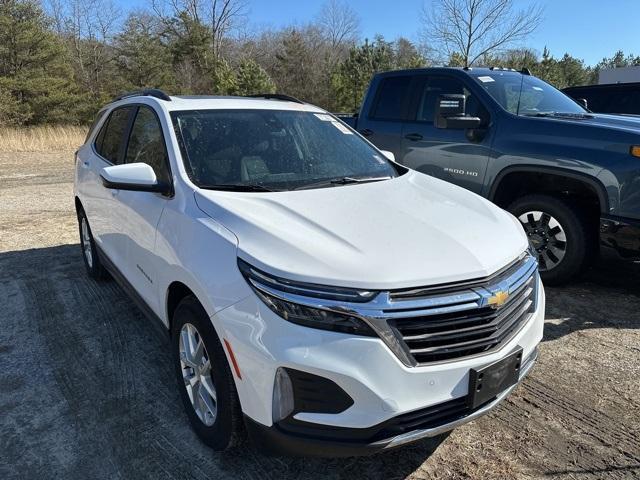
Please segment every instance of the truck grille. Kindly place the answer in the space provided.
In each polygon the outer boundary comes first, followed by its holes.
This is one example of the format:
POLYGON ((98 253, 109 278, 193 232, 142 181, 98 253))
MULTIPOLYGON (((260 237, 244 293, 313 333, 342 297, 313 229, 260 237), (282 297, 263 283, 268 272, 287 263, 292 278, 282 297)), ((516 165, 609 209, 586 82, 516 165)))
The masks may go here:
POLYGON ((527 256, 501 272, 482 281, 424 289, 418 289, 390 292, 389 305, 385 312, 389 326, 399 340, 401 345, 414 361, 419 364, 443 361, 485 353, 498 348, 510 340, 525 323, 535 309, 537 290, 536 260, 527 256), (492 302, 499 302, 504 301, 501 305, 492 302))

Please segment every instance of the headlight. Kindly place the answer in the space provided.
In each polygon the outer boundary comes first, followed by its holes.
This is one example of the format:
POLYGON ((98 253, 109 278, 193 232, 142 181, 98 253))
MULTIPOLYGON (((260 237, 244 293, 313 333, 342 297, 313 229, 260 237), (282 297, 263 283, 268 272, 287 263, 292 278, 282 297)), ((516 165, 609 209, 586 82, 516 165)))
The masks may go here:
POLYGON ((371 327, 360 318, 346 312, 340 312, 340 305, 335 302, 366 302, 375 296, 377 292, 348 289, 295 282, 270 275, 253 267, 242 260, 238 259, 238 265, 242 274, 261 300, 275 313, 284 319, 293 323, 313 328, 367 336, 377 336, 371 327))

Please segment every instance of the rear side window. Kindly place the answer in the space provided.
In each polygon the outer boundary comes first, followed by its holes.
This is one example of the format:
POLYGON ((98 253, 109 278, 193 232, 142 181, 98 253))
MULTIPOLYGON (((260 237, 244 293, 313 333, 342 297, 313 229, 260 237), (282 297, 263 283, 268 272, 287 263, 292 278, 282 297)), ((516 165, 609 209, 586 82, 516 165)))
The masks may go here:
POLYGON ((114 164, 122 163, 119 154, 126 128, 127 128, 131 107, 117 109, 112 112, 102 128, 96 139, 95 146, 97 152, 104 158, 114 164))
POLYGON ((154 170, 159 181, 165 183, 169 181, 170 174, 169 173, 167 153, 161 127, 155 114, 149 107, 141 106, 138 110, 131 132, 129 139, 126 156, 126 163, 145 163, 151 166, 154 170))
POLYGON ((602 111, 611 113, 634 114, 640 114, 640 91, 628 89, 621 89, 611 93, 608 105, 603 105, 602 111))
POLYGON ((96 127, 100 121, 104 116, 106 112, 104 110, 99 112, 98 113, 87 133, 87 135, 85 139, 85 143, 87 143, 92 134, 96 128, 96 127))
POLYGON ((409 76, 400 76, 383 79, 378 89, 373 107, 369 117, 382 120, 402 120, 403 108, 404 102, 408 93, 411 77, 409 76))

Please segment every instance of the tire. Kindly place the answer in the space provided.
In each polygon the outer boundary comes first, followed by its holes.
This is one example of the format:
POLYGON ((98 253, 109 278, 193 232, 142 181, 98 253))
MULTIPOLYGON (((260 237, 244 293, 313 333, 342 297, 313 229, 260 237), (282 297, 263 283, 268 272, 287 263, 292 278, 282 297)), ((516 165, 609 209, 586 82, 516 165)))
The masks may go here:
POLYGON ((565 283, 578 275, 587 264, 594 251, 592 247, 593 239, 584 214, 581 209, 569 202, 552 196, 540 194, 533 194, 518 198, 506 209, 519 219, 529 238, 530 245, 537 253, 541 277, 544 282, 549 285, 557 285, 565 283))
POLYGON ((84 262, 88 275, 95 280, 103 280, 109 277, 108 273, 102 264, 99 257, 89 223, 84 210, 80 209, 78 212, 78 221, 80 241, 80 245, 84 262))
POLYGON ((186 412, 192 427, 203 442, 214 450, 221 451, 229 449, 243 443, 246 436, 242 417, 242 413, 233 377, 221 342, 216 333, 206 312, 194 296, 187 296, 179 303, 173 316, 172 335, 172 353, 180 395, 186 412), (192 403, 191 394, 196 399, 196 403, 192 403), (210 393, 213 389, 215 401, 210 393))

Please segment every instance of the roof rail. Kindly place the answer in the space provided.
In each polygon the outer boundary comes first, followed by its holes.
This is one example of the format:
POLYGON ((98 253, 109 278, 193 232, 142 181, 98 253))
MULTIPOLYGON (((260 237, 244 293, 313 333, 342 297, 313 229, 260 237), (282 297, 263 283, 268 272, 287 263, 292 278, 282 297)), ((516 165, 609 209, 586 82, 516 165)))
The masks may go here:
POLYGON ((294 97, 285 94, 273 93, 265 93, 263 94, 253 94, 245 96, 251 98, 259 98, 279 100, 285 101, 289 101, 297 103, 303 104, 306 103, 294 97))
POLYGON ((124 93, 113 99, 113 102, 121 100, 127 98, 138 96, 149 96, 160 99, 166 101, 171 101, 171 98, 163 91, 159 89, 154 89, 148 88, 124 93))

